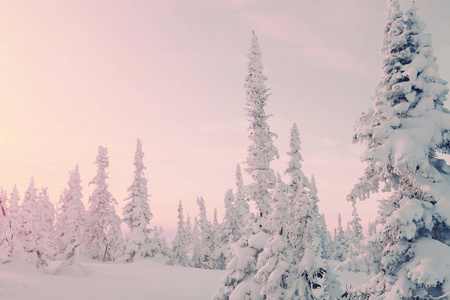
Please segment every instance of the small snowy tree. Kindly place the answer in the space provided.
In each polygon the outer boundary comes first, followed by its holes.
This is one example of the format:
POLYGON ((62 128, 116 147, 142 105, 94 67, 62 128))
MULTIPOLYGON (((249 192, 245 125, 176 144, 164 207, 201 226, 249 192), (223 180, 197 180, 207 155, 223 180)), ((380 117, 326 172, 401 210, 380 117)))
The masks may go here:
POLYGON ((100 146, 98 149, 98 155, 96 159, 97 173, 90 184, 95 184, 96 186, 89 200, 90 205, 88 213, 88 224, 86 234, 86 242, 88 255, 94 259, 105 261, 110 261, 120 256, 122 239, 120 227, 120 219, 115 210, 114 205, 115 201, 108 189, 106 168, 109 166, 109 161, 106 148, 100 146))
POLYGON ((85 229, 86 215, 85 208, 82 199, 82 192, 81 182, 78 165, 77 165, 75 169, 69 173, 68 187, 62 192, 58 206, 57 220, 55 233, 56 243, 60 252, 62 261, 56 271, 58 273, 83 274, 84 272, 81 267, 80 262, 81 258, 83 241, 83 233, 85 229))
POLYGON ((359 117, 355 127, 355 142, 364 142, 367 147, 362 159, 368 163, 364 175, 358 182, 349 197, 350 202, 357 198, 364 200, 372 193, 378 192, 381 184, 386 191, 392 191, 392 196, 381 202, 377 221, 379 229, 372 237, 360 260, 366 264, 366 268, 376 272, 371 281, 354 290, 353 297, 368 299, 434 299, 447 297, 450 290, 450 272, 448 267, 440 267, 450 265, 450 209, 450 188, 448 183, 450 168, 445 161, 436 157, 437 151, 450 153, 450 112, 443 107, 448 91, 445 81, 440 78, 429 35, 423 33, 424 23, 418 18, 414 4, 404 18, 399 6, 398 0, 388 0, 387 18, 383 33, 383 75, 376 88, 373 96, 374 108, 359 117))
POLYGON ((151 250, 149 252, 153 258, 155 256, 160 256, 160 258, 164 258, 166 261, 166 263, 170 263, 171 251, 171 250, 167 244, 165 236, 163 227, 159 226, 154 226, 153 231, 153 235, 151 239, 149 250, 151 250))
POLYGON ((153 217, 149 206, 149 197, 147 187, 147 180, 144 175, 145 167, 143 161, 144 154, 142 151, 142 142, 138 139, 134 162, 135 168, 134 179, 132 184, 128 189, 129 195, 125 200, 128 202, 123 209, 123 220, 128 226, 130 231, 127 236, 126 241, 125 254, 127 257, 127 261, 132 261, 135 256, 140 257, 146 257, 151 255, 145 251, 144 243, 149 243, 149 239, 148 235, 149 231, 147 227, 152 217, 153 217))
POLYGON ((187 255, 187 239, 183 213, 183 207, 180 199, 178 209, 178 220, 177 233, 172 243, 172 261, 183 266, 189 266, 187 255))

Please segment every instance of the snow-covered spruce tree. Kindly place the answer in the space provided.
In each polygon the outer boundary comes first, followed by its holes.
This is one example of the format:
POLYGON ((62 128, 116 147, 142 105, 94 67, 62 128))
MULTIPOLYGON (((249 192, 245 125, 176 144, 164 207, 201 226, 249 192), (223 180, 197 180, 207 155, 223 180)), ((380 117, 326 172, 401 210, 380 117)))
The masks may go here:
POLYGON ((238 239, 245 234, 245 229, 249 221, 250 214, 250 210, 249 205, 246 198, 245 189, 240 166, 241 165, 237 164, 235 176, 236 184, 235 202, 236 222, 236 226, 239 231, 239 236, 236 238, 238 239))
POLYGON ((147 180, 144 175, 145 167, 143 161, 144 154, 142 150, 142 142, 138 139, 136 148, 134 166, 135 166, 134 179, 132 185, 128 188, 129 196, 124 200, 128 202, 123 209, 123 222, 127 224, 130 230, 126 237, 125 246, 125 252, 126 260, 131 262, 136 257, 147 257, 151 255, 146 250, 145 244, 150 242, 148 234, 149 230, 148 226, 151 219, 153 217, 149 206, 149 197, 147 187, 147 180))
POLYGON ((298 283, 298 277, 295 271, 296 266, 291 264, 293 260, 293 250, 287 241, 286 232, 285 230, 288 198, 287 197, 287 186, 283 183, 279 174, 278 174, 272 202, 272 212, 270 216, 271 229, 274 235, 268 239, 264 247, 263 251, 259 254, 256 269, 258 270, 254 279, 261 287, 260 295, 262 296, 262 299, 294 299, 299 296, 298 283))
POLYGON ((40 224, 40 229, 41 239, 39 240, 40 246, 47 258, 54 258, 55 254, 55 250, 53 241, 54 233, 55 214, 55 210, 54 205, 50 202, 48 192, 48 188, 41 188, 38 194, 37 205, 40 224))
POLYGON ((348 255, 351 256, 357 256, 361 251, 360 246, 361 248, 361 243, 364 238, 362 231, 362 227, 360 223, 361 219, 360 219, 357 211, 356 204, 354 201, 352 204, 353 209, 352 214, 352 219, 349 223, 349 229, 347 233, 348 241, 348 255))
POLYGON ((368 233, 367 233, 369 237, 373 236, 376 232, 376 222, 370 222, 369 220, 368 227, 368 233))
POLYGON ((185 224, 184 220, 183 211, 182 201, 180 199, 178 207, 178 220, 177 233, 172 243, 171 256, 173 263, 182 265, 183 266, 189 266, 189 263, 187 255, 187 240, 185 224))
POLYGON ((212 231, 212 227, 210 222, 207 218, 206 211, 205 202, 203 197, 197 197, 197 202, 199 209, 198 221, 198 225, 200 233, 200 240, 199 266, 196 267, 207 269, 214 269, 215 267, 214 255, 215 245, 214 243, 215 241, 214 235, 212 231))
POLYGON ((6 263, 12 260, 13 252, 13 232, 9 215, 7 211, 7 195, 6 191, 2 189, 0 192, 0 263, 6 263))
POLYGON ((317 249, 316 248, 316 253, 321 255, 322 258, 325 258, 325 248, 329 247, 331 240, 331 236, 330 236, 326 226, 325 220, 323 215, 319 213, 319 204, 318 191, 314 175, 312 175, 310 181, 310 186, 309 197, 311 202, 312 214, 312 218, 315 224, 315 228, 317 231, 317 235, 319 239, 319 245, 317 249))
POLYGON ((201 232, 198 217, 196 217, 198 216, 194 217, 194 225, 192 231, 192 238, 190 248, 188 252, 188 256, 190 259, 190 265, 193 267, 198 268, 202 268, 202 255, 201 251, 202 249, 202 245, 201 232))
POLYGON ((320 230, 321 239, 322 257, 327 260, 331 259, 333 251, 333 241, 330 233, 327 228, 327 225, 325 220, 325 216, 324 214, 320 214, 320 219, 319 217, 318 223, 320 230))
POLYGON ((103 261, 111 261, 120 256, 122 248, 122 236, 120 228, 120 219, 115 210, 114 205, 115 201, 108 189, 106 168, 109 166, 109 160, 107 154, 107 148, 100 146, 98 149, 98 154, 95 163, 97 166, 97 173, 90 184, 95 184, 96 186, 89 200, 90 205, 88 213, 88 225, 86 229, 86 237, 87 253, 90 258, 103 261))
POLYGON ((288 212, 288 189, 289 189, 288 185, 283 182, 280 174, 277 172, 277 179, 276 184, 272 192, 272 198, 271 204, 273 211, 270 217, 270 225, 271 231, 280 235, 287 236, 286 228, 287 224, 286 216, 288 212))
POLYGON ((309 191, 310 186, 309 181, 302 171, 301 164, 303 159, 300 153, 301 147, 301 143, 298 129, 296 124, 293 124, 290 137, 290 151, 287 153, 290 158, 288 163, 288 167, 284 172, 290 177, 288 199, 288 212, 286 216, 288 218, 287 223, 287 234, 289 242, 296 252, 294 257, 299 257, 299 255, 303 250, 303 246, 301 241, 303 236, 304 224, 300 223, 302 217, 300 213, 302 206, 310 202, 309 191))
POLYGON ((260 298, 261 285, 254 281, 254 277, 257 271, 257 260, 267 241, 273 234, 269 228, 270 224, 268 219, 272 212, 270 204, 272 198, 270 190, 275 186, 276 178, 270 164, 273 159, 278 157, 278 150, 273 144, 274 133, 270 131, 267 121, 268 117, 264 110, 268 97, 268 90, 265 86, 266 78, 263 74, 263 66, 261 60, 261 53, 256 35, 253 33, 248 56, 249 60, 247 67, 248 73, 245 80, 245 84, 247 100, 246 108, 250 123, 248 128, 250 132, 249 137, 251 143, 248 149, 247 164, 246 170, 253 181, 246 188, 248 198, 256 204, 256 220, 251 234, 245 235, 236 243, 231 246, 232 258, 227 266, 227 272, 222 282, 223 286, 216 292, 214 299, 256 299, 260 298))
POLYGON ((21 224, 20 209, 19 203, 20 199, 19 193, 15 184, 12 191, 10 194, 8 211, 7 212, 8 217, 12 234, 11 240, 12 244, 12 260, 19 260, 23 261, 25 259, 24 248, 20 240, 20 228, 21 224))
POLYGON ((338 228, 336 229, 335 230, 333 242, 332 257, 333 260, 343 261, 346 259, 347 253, 347 243, 344 230, 343 231, 342 224, 342 218, 340 212, 338 215, 338 228))
POLYGON ((62 193, 58 205, 58 210, 55 234, 57 249, 61 257, 61 263, 56 270, 56 273, 61 274, 65 273, 74 274, 83 274, 84 272, 81 267, 80 262, 83 245, 83 234, 86 224, 86 213, 84 205, 82 201, 82 192, 81 182, 78 165, 75 169, 69 173, 68 187, 62 193))
POLYGON ((295 123, 291 130, 290 146, 288 167, 285 172, 290 178, 288 198, 288 240, 290 244, 294 249, 294 260, 296 270, 292 272, 297 274, 299 283, 298 288, 298 293, 300 298, 309 299, 313 298, 313 289, 321 286, 318 282, 323 276, 326 271, 327 266, 322 259, 322 232, 319 228, 319 223, 320 215, 318 209, 318 204, 317 189, 311 190, 311 186, 309 181, 302 171, 301 166, 302 157, 300 153, 301 145, 298 128, 295 123))
POLYGON ((191 251, 193 242, 193 230, 190 216, 191 215, 187 214, 185 225, 186 242, 186 246, 187 260, 189 262, 191 261, 192 255, 191 251))
POLYGON ((15 184, 12 191, 10 194, 8 212, 9 218, 11 223, 11 227, 13 230, 13 232, 17 233, 17 231, 20 225, 20 209, 19 204, 20 198, 18 190, 16 185, 15 184))
POLYGON ((153 257, 158 255, 163 257, 166 259, 166 263, 170 263, 171 251, 166 241, 166 240, 163 227, 155 225, 153 229, 153 234, 150 239, 151 241, 149 244, 149 252, 151 255, 153 257))
POLYGON ((220 223, 219 225, 217 214, 217 208, 215 208, 214 211, 213 217, 212 230, 214 233, 218 230, 220 223))
POLYGON ((217 238, 217 242, 215 254, 216 268, 219 269, 225 269, 226 265, 229 261, 230 257, 229 256, 228 249, 230 244, 236 242, 240 237, 240 230, 242 229, 237 227, 237 213, 235 209, 235 199, 233 193, 230 188, 226 193, 224 199, 225 213, 222 222, 219 227, 216 234, 217 238))
POLYGON ((25 258, 29 263, 39 268, 47 265, 45 250, 41 248, 42 245, 40 241, 42 239, 40 217, 37 202, 38 197, 37 194, 37 190, 35 187, 34 178, 31 178, 30 183, 25 193, 21 207, 19 235, 20 240, 24 248, 25 258))
POLYGON ((357 198, 364 200, 384 185, 384 190, 392 191, 392 196, 381 202, 377 222, 379 228, 362 256, 362 261, 378 273, 370 281, 353 291, 352 299, 432 299, 448 297, 450 290, 450 228, 450 188, 448 183, 450 168, 444 160, 437 158, 436 152, 450 153, 450 112, 442 106, 448 92, 445 81, 440 78, 429 35, 423 33, 424 23, 419 20, 414 6, 407 12, 405 21, 399 7, 398 0, 388 0, 387 21, 383 31, 383 75, 377 86, 373 98, 375 107, 359 117, 355 127, 355 142, 365 142, 367 149, 362 158, 367 164, 364 175, 355 186, 349 197, 350 202, 357 198))

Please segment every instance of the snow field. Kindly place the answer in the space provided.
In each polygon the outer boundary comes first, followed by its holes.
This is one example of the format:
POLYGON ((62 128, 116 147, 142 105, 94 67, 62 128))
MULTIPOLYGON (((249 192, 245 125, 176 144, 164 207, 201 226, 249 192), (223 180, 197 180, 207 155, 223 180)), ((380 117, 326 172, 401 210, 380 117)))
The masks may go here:
POLYGON ((155 259, 150 260, 140 260, 130 264, 101 263, 93 262, 82 262, 82 268, 86 271, 86 275, 81 276, 65 275, 53 275, 59 261, 53 262, 43 271, 36 269, 25 264, 14 262, 0 266, 0 299, 5 300, 81 300, 94 300, 98 299, 119 300, 171 300, 190 299, 195 300, 210 299, 218 288, 225 271, 207 270, 166 265, 155 259))

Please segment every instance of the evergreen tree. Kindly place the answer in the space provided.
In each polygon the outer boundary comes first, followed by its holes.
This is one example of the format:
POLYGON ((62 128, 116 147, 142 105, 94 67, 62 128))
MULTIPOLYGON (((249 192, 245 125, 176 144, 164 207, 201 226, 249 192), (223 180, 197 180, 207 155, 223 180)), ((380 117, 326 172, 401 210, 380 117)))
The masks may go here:
POLYGON ((287 224, 286 217, 288 210, 288 196, 287 198, 288 190, 288 186, 283 182, 279 173, 277 175, 277 181, 275 187, 273 191, 273 199, 271 203, 273 211, 270 217, 271 224, 270 229, 271 227, 272 232, 277 233, 286 237, 287 236, 286 229, 287 224))
POLYGON ((298 277, 298 293, 301 299, 313 299, 313 289, 321 286, 317 283, 323 276, 326 271, 326 264, 322 261, 323 249, 322 232, 319 227, 320 215, 318 209, 318 204, 317 189, 315 185, 314 177, 312 178, 314 186, 313 188, 301 168, 301 163, 303 159, 300 153, 301 145, 298 128, 295 123, 291 130, 290 146, 288 167, 285 172, 290 178, 288 201, 289 211, 287 215, 289 219, 288 234, 289 242, 294 249, 295 273, 298 277))
POLYGON ((37 202, 37 190, 35 187, 34 178, 31 178, 29 186, 25 193, 21 208, 19 235, 26 256, 25 259, 31 264, 39 268, 47 265, 45 249, 42 249, 41 239, 42 239, 40 218, 37 202))
POLYGON ((364 238, 362 231, 362 227, 360 223, 361 220, 358 215, 355 202, 352 203, 353 210, 352 214, 353 218, 352 219, 349 223, 350 228, 347 234, 348 240, 348 248, 350 256, 355 256, 359 254, 360 254, 361 250, 360 249, 361 243, 364 238))
POLYGON ((212 230, 214 233, 218 230, 219 226, 219 224, 217 214, 217 208, 214 209, 213 219, 212 230))
POLYGON ((200 268, 207 269, 213 269, 215 265, 214 259, 214 241, 215 239, 212 230, 211 222, 207 219, 205 203, 203 197, 197 197, 197 203, 199 208, 198 223, 199 228, 200 232, 200 247, 199 260, 200 268))
POLYGON ((11 223, 11 227, 13 230, 13 232, 17 233, 17 231, 20 225, 20 209, 19 205, 20 197, 16 185, 14 185, 13 190, 10 194, 9 207, 8 209, 9 217, 11 223))
POLYGON ((98 149, 98 155, 96 159, 97 173, 90 184, 95 184, 95 188, 89 199, 90 206, 88 213, 88 224, 86 234, 87 253, 91 258, 104 261, 110 261, 120 256, 121 246, 121 241, 120 218, 116 213, 114 205, 115 201, 108 189, 106 168, 109 166, 109 161, 106 148, 100 146, 98 149))
POLYGON ((55 211, 54 205, 50 202, 47 188, 42 188, 38 195, 37 202, 37 206, 39 218, 41 239, 39 241, 40 247, 47 258, 52 258, 55 256, 55 252, 53 240, 54 233, 55 211))
POLYGON ((325 221, 325 215, 321 214, 318 222, 320 230, 322 246, 321 244, 322 251, 322 257, 327 260, 331 259, 332 256, 333 242, 331 235, 327 228, 327 225, 325 221))
POLYGON ((259 254, 256 267, 258 271, 255 275, 255 282, 261 285, 260 295, 264 298, 269 299, 293 299, 299 294, 298 285, 298 277, 296 273, 296 266, 291 264, 293 260, 293 253, 292 248, 287 241, 285 228, 286 224, 287 202, 288 204, 287 193, 287 186, 283 183, 279 174, 277 174, 277 180, 272 203, 272 213, 270 217, 272 231, 275 233, 267 242, 262 252, 259 254))
POLYGON ((302 220, 307 215, 302 215, 301 211, 306 212, 303 208, 304 206, 309 205, 310 201, 309 194, 309 187, 310 189, 309 181, 302 171, 301 164, 303 159, 300 153, 301 147, 301 143, 298 129, 295 123, 291 129, 290 144, 290 150, 287 154, 289 155, 290 159, 288 163, 288 167, 285 172, 290 178, 288 200, 289 198, 288 207, 287 221, 288 241, 296 251, 295 256, 298 257, 303 250, 302 240, 305 224, 302 224, 302 220))
POLYGON ((56 271, 58 273, 83 274, 84 272, 81 267, 80 263, 83 245, 83 233, 85 229, 86 215, 85 208, 82 199, 82 192, 81 182, 78 165, 77 165, 75 169, 69 173, 68 187, 62 192, 58 206, 57 222, 55 233, 57 248, 61 255, 62 261, 56 271))
POLYGON ((203 267, 202 254, 202 245, 201 232, 198 217, 194 217, 194 224, 192 232, 192 241, 191 245, 190 250, 189 250, 191 263, 189 264, 193 267, 197 268, 201 268, 203 267))
POLYGON ((134 162, 135 170, 133 183, 128 189, 129 195, 125 200, 128 202, 123 209, 123 220, 128 226, 130 231, 127 236, 126 243, 125 254, 127 257, 127 261, 132 261, 135 256, 140 257, 146 257, 151 255, 145 251, 145 244, 150 242, 148 236, 149 230, 147 227, 152 217, 153 217, 149 206, 149 197, 147 187, 147 180, 144 175, 145 167, 143 161, 144 154, 142 151, 142 142, 138 139, 134 162))
POLYGON ((12 260, 13 252, 13 233, 10 219, 9 214, 7 211, 7 195, 6 191, 2 189, 0 192, 0 263, 6 263, 12 260))
POLYGON ((12 191, 10 194, 9 206, 7 212, 11 230, 12 235, 11 239, 12 245, 12 259, 23 260, 25 259, 24 248, 20 240, 20 229, 21 223, 20 208, 19 203, 20 199, 16 184, 14 186, 12 191))
POLYGON ((180 199, 178 209, 178 222, 177 233, 172 243, 172 261, 183 266, 190 266, 187 258, 187 239, 183 213, 183 207, 180 199))
POLYGON ((191 215, 187 214, 185 226, 186 242, 186 250, 188 262, 190 262, 192 257, 191 248, 192 248, 193 240, 193 230, 190 216, 191 215))
POLYGON ((216 266, 217 269, 225 269, 226 265, 229 261, 230 257, 229 256, 228 249, 230 244, 236 242, 240 237, 240 228, 237 227, 237 220, 236 222, 237 213, 235 210, 235 201, 233 193, 230 188, 226 193, 224 198, 225 210, 223 221, 220 226, 217 232, 217 243, 215 256, 216 266))
POLYGON ((370 237, 374 235, 375 235, 376 231, 376 222, 369 222, 368 227, 368 236, 370 237))
POLYGON ((239 235, 237 239, 239 239, 242 235, 246 234, 245 229, 249 221, 250 215, 250 209, 246 197, 244 184, 242 176, 241 169, 239 164, 237 164, 235 176, 236 184, 235 202, 236 222, 236 226, 239 231, 239 235))
POLYGON ((335 229, 335 233, 333 243, 332 259, 334 260, 343 261, 346 259, 347 247, 345 236, 345 234, 342 227, 342 221, 341 214, 338 214, 338 227, 339 228, 335 229))
POLYGON ((274 172, 270 166, 271 161, 278 156, 278 151, 273 144, 273 139, 276 135, 271 131, 266 119, 270 116, 266 114, 264 109, 268 98, 268 90, 265 86, 266 78, 263 74, 263 66, 261 60, 261 53, 256 35, 253 33, 248 56, 249 60, 247 67, 248 73, 245 80, 245 84, 247 100, 247 113, 250 123, 248 128, 250 132, 249 138, 251 143, 248 149, 247 164, 246 170, 253 180, 247 187, 247 196, 256 204, 256 222, 252 233, 244 236, 236 243, 231 246, 232 258, 227 266, 227 272, 222 282, 223 286, 215 294, 214 299, 258 299, 262 286, 254 281, 254 277, 257 271, 257 259, 269 239, 273 234, 269 228, 270 224, 269 217, 272 213, 271 202, 271 190, 275 185, 276 180, 274 172))
POLYGON ((353 297, 368 299, 422 299, 445 298, 449 290, 450 272, 448 268, 438 267, 449 263, 450 251, 450 215, 448 210, 450 190, 448 183, 450 168, 444 161, 435 157, 438 151, 446 153, 450 151, 450 140, 449 129, 450 112, 443 107, 448 91, 445 81, 440 78, 432 47, 430 36, 422 32, 426 25, 417 17, 415 5, 407 12, 405 21, 399 7, 398 0, 387 0, 387 20, 383 33, 383 75, 377 86, 373 98, 375 108, 360 116, 355 127, 355 142, 364 142, 367 146, 363 159, 367 164, 365 172, 349 196, 350 201, 359 198, 363 200, 373 193, 378 192, 380 185, 387 191, 392 191, 392 196, 381 202, 377 222, 381 228, 371 239, 360 260, 367 264, 366 268, 377 273, 372 280, 353 291, 353 297))
POLYGON ((327 234, 328 232, 326 226, 325 221, 323 217, 319 212, 319 205, 318 190, 316 184, 315 178, 312 174, 310 181, 310 187, 309 196, 311 204, 311 218, 314 224, 315 230, 317 231, 316 234, 319 240, 319 244, 315 252, 322 257, 324 257, 324 250, 327 246, 327 234))
POLYGON ((149 253, 150 253, 152 257, 158 255, 162 256, 166 258, 168 263, 170 260, 171 254, 171 250, 167 244, 165 236, 163 227, 159 226, 154 226, 153 231, 153 238, 152 236, 151 241, 150 245, 151 245, 149 253))

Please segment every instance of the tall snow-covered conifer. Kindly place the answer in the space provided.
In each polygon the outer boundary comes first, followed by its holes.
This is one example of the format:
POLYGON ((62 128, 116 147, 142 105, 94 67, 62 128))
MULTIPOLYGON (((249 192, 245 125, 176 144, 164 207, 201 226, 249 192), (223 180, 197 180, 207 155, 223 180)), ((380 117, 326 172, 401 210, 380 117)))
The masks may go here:
POLYGON ((20 228, 21 224, 20 209, 19 203, 20 199, 19 193, 15 184, 12 191, 10 194, 8 212, 8 217, 10 222, 10 226, 12 234, 12 259, 25 260, 24 253, 24 248, 21 242, 20 237, 20 228))
POLYGON ((187 240, 186 231, 183 212, 183 207, 180 199, 178 209, 178 220, 177 233, 172 243, 172 260, 177 263, 183 266, 189 266, 189 263, 187 255, 187 240))
POLYGON ((39 241, 40 247, 47 258, 52 258, 55 256, 55 252, 53 240, 54 233, 55 211, 54 205, 50 202, 47 188, 41 188, 41 190, 38 194, 37 204, 40 226, 40 230, 41 238, 39 241))
POLYGON ((59 201, 57 218, 56 231, 55 235, 57 248, 60 253, 62 260, 60 265, 56 271, 58 273, 83 274, 84 272, 81 268, 80 262, 82 246, 83 246, 83 233, 85 229, 86 215, 85 208, 82 199, 82 192, 81 182, 78 165, 77 165, 75 169, 69 173, 68 188, 63 191, 59 201))
POLYGON ((264 110, 268 97, 268 90, 265 86, 266 78, 263 74, 263 66, 261 60, 261 53, 256 35, 253 32, 248 57, 249 61, 247 65, 248 74, 245 79, 246 96, 247 100, 246 108, 250 123, 248 128, 250 132, 249 137, 251 142, 248 148, 247 165, 246 171, 254 181, 247 186, 246 190, 248 198, 256 204, 256 222, 252 234, 244 236, 236 243, 231 246, 233 256, 227 266, 227 272, 223 280, 223 285, 215 294, 214 299, 256 299, 260 298, 261 285, 253 279, 257 271, 257 260, 268 240, 273 234, 270 229, 270 222, 269 217, 273 211, 270 203, 272 199, 271 192, 275 185, 276 180, 274 172, 271 168, 270 164, 273 159, 279 157, 277 148, 273 144, 273 139, 276 135, 271 131, 267 121, 269 117, 264 110))
POLYGON ((261 299, 294 299, 298 292, 298 281, 295 272, 295 267, 292 266, 293 256, 292 248, 287 241, 285 228, 286 226, 287 205, 288 201, 287 196, 287 186, 283 183, 279 174, 277 174, 277 180, 275 188, 273 192, 273 199, 271 203, 272 208, 272 212, 270 216, 270 223, 271 229, 274 234, 267 241, 262 252, 259 254, 256 267, 257 271, 254 280, 261 285, 260 295, 261 299))
POLYGON ((150 210, 149 201, 149 197, 147 187, 147 180, 144 175, 145 167, 143 161, 144 154, 142 150, 142 143, 138 138, 134 161, 135 169, 133 184, 128 189, 129 195, 125 200, 128 202, 123 209, 123 220, 128 226, 130 230, 127 236, 126 241, 125 255, 128 256, 128 260, 132 261, 135 256, 140 257, 145 257, 150 255, 146 249, 145 244, 150 242, 148 236, 149 230, 148 226, 150 221, 153 216, 150 210))
POLYGON ((440 78, 432 47, 430 35, 423 33, 424 24, 418 17, 414 5, 407 13, 405 18, 400 10, 398 0, 387 0, 386 24, 383 31, 382 53, 384 54, 383 74, 373 94, 374 108, 359 117, 355 127, 355 142, 363 142, 368 146, 362 158, 367 164, 365 172, 349 196, 350 201, 359 198, 363 200, 383 186, 383 190, 392 191, 392 196, 381 202, 377 223, 380 229, 371 237, 372 241, 365 250, 361 260, 377 273, 372 280, 354 291, 354 296, 366 299, 429 299, 445 297, 450 291, 450 272, 448 267, 442 267, 450 264, 450 193, 449 180, 450 168, 445 161, 437 157, 436 152, 450 153, 450 112, 442 106, 448 92, 445 81, 440 78))
POLYGON ((225 212, 223 219, 223 221, 218 228, 216 235, 217 237, 217 242, 215 255, 216 267, 218 269, 225 269, 226 265, 229 261, 228 250, 230 244, 236 242, 240 237, 240 230, 242 229, 237 227, 237 214, 235 204, 235 199, 233 193, 230 188, 226 193, 224 198, 225 212))
POLYGON ((240 166, 241 165, 237 164, 235 176, 236 182, 235 204, 236 218, 236 225, 239 230, 239 239, 245 233, 245 229, 249 220, 250 214, 249 204, 247 202, 241 170, 240 166))
POLYGON ((199 228, 200 232, 200 248, 199 259, 198 263, 200 268, 208 269, 212 269, 215 267, 214 256, 214 246, 215 239, 212 230, 211 222, 207 219, 205 202, 203 197, 197 197, 197 203, 199 208, 198 223, 199 228))
POLYGON ((290 178, 288 197, 288 212, 286 216, 288 218, 287 225, 288 241, 297 252, 301 250, 303 246, 301 241, 303 234, 304 226, 301 222, 302 215, 301 214, 302 206, 306 205, 310 202, 309 195, 309 181, 303 172, 301 163, 303 159, 300 152, 301 148, 301 143, 298 129, 296 124, 293 124, 290 137, 290 151, 287 153, 290 158, 288 163, 288 167, 285 172, 290 178))
POLYGON ((38 197, 37 194, 37 190, 35 186, 34 178, 31 178, 29 186, 26 191, 22 202, 21 209, 19 235, 21 241, 23 245, 26 256, 25 259, 31 264, 39 268, 47 265, 45 249, 42 249, 41 240, 42 239, 40 219, 37 202, 38 197))
POLYGON ((91 258, 104 261, 110 261, 120 256, 122 239, 120 227, 120 219, 115 210, 114 205, 115 201, 108 189, 106 168, 109 166, 109 160, 107 154, 107 148, 100 146, 98 149, 98 153, 95 164, 97 165, 97 173, 90 184, 95 184, 95 188, 89 199, 90 206, 88 213, 88 224, 86 234, 87 253, 91 258))

